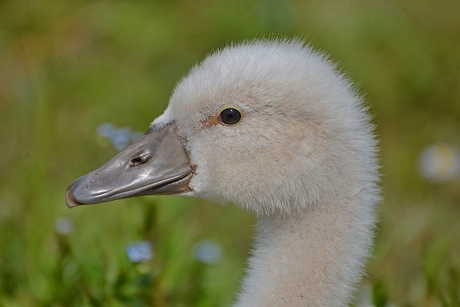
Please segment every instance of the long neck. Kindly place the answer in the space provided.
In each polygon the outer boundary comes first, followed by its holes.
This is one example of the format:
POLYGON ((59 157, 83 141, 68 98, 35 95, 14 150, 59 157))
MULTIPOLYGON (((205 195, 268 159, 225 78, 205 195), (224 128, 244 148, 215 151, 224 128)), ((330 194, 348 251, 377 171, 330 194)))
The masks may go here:
POLYGON ((289 218, 278 215, 259 218, 258 223, 258 234, 253 255, 249 262, 248 275, 243 282, 243 288, 234 307, 331 306, 348 306, 362 271, 372 240, 372 233, 374 225, 374 211, 371 204, 365 204, 345 202, 339 204, 322 204, 313 210, 299 212, 289 218))

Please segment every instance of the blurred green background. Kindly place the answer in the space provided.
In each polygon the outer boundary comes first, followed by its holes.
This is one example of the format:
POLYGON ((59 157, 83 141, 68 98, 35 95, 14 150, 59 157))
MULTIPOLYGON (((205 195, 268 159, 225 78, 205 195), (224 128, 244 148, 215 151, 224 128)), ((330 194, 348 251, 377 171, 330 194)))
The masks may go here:
POLYGON ((117 152, 108 139, 98 134, 98 128, 103 122, 144 132, 152 120, 163 112, 173 87, 187 71, 210 51, 232 42, 255 38, 300 37, 331 56, 364 93, 373 114, 381 149, 383 199, 374 251, 356 305, 365 306, 460 306, 460 136, 460 1, 397 0, 385 1, 204 0, 144 1, 2 0, 0 9, 0 306, 230 306, 239 285, 252 240, 254 217, 233 207, 178 197, 146 197, 69 210, 64 203, 65 189, 73 180, 103 163, 117 152), (150 242, 153 247, 141 261, 133 259, 126 249, 137 242, 150 242), (196 252, 202 242, 207 244, 212 261, 197 257, 196 252))

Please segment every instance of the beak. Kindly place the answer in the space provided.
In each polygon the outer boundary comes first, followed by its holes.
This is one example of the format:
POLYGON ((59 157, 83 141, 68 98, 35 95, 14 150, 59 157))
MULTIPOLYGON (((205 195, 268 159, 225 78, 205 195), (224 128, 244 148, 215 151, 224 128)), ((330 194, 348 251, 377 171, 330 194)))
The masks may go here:
POLYGON ((175 130, 175 124, 171 123, 159 130, 150 131, 139 140, 117 155, 98 169, 74 181, 68 188, 66 192, 66 204, 71 208, 79 205, 100 203, 125 198, 146 195, 161 195, 180 194, 190 191, 189 182, 193 174, 189 158, 175 130))

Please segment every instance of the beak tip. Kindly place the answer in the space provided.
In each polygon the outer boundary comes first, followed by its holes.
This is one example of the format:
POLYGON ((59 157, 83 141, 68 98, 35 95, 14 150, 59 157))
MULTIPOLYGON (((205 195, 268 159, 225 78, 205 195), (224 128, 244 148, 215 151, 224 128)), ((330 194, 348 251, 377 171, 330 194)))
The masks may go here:
POLYGON ((75 198, 73 194, 68 191, 67 189, 65 197, 66 204, 70 209, 79 205, 75 198))
POLYGON ((66 192, 65 197, 66 204, 70 209, 75 207, 81 204, 82 203, 78 202, 74 195, 75 193, 76 186, 78 186, 79 185, 75 183, 80 180, 77 180, 68 187, 66 192))

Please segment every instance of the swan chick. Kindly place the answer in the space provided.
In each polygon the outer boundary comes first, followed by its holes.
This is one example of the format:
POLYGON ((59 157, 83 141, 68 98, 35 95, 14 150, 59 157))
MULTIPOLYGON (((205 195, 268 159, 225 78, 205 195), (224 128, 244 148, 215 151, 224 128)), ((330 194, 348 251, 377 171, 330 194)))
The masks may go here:
POLYGON ((349 80, 324 56, 297 40, 289 41, 253 41, 227 47, 210 55, 192 70, 176 87, 165 112, 152 122, 144 136, 98 169, 78 179, 66 191, 66 203, 71 207, 145 195, 179 195, 202 198, 224 203, 232 203, 257 214, 257 235, 248 271, 234 305, 238 307, 323 306, 348 306, 359 281, 372 244, 377 204, 379 200, 377 151, 369 116, 361 98, 349 80))

